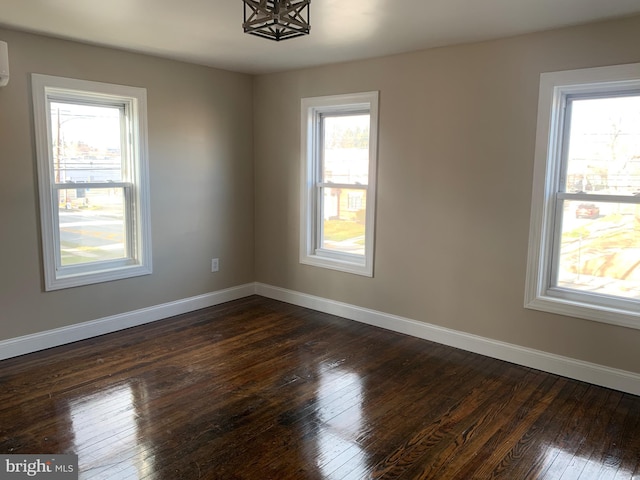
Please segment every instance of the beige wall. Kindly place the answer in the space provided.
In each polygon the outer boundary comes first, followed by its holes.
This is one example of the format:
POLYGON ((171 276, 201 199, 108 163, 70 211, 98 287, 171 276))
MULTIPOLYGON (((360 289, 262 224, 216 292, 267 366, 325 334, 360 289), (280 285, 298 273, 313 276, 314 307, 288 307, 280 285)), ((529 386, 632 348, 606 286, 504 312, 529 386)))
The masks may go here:
POLYGON ((484 43, 438 49, 366 61, 255 77, 1 29, 0 38, 10 43, 11 83, 0 91, 0 338, 6 339, 198 295, 255 280, 520 345, 640 373, 640 331, 527 310, 523 306, 539 73, 549 71, 640 61, 640 17, 484 43), (151 195, 154 275, 47 293, 43 292, 29 74, 34 72, 145 87, 148 94, 151 195), (380 90, 380 125, 375 278, 368 278, 306 266, 298 263, 300 150, 300 101, 301 97, 380 90), (214 255, 221 259, 221 272, 212 275, 209 262, 214 255))
POLYGON ((257 77, 254 83, 254 102, 256 281, 406 317, 485 337, 640 373, 640 331, 523 309, 539 78, 540 72, 635 62, 640 62, 640 17, 507 39, 257 77), (365 91, 380 90, 379 150, 375 277, 368 278, 302 265, 298 263, 300 164, 300 99, 304 97, 365 91))
POLYGON ((189 297, 253 281, 253 223, 252 77, 199 66, 0 29, 0 39, 9 43, 11 79, 8 86, 0 90, 0 340, 60 327, 189 297), (150 182, 154 273, 148 276, 46 293, 42 285, 39 219, 29 75, 34 72, 143 87, 147 89, 148 105, 150 182), (210 273, 210 258, 220 257, 221 271, 216 274, 210 273))

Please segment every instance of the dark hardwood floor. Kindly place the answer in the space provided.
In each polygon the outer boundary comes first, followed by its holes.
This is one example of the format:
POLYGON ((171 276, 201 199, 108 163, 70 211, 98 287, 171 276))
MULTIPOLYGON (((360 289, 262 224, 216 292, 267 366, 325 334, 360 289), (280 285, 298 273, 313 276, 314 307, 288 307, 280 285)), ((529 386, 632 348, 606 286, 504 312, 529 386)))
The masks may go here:
POLYGON ((256 296, 82 342, 0 362, 0 453, 78 453, 81 479, 277 479, 524 479, 640 479, 640 397, 544 373, 256 296))

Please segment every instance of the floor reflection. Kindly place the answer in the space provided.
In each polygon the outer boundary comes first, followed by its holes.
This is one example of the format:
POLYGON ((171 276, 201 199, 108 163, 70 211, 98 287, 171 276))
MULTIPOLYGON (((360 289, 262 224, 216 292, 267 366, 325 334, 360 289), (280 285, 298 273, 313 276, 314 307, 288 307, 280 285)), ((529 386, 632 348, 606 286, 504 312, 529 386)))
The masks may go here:
POLYGON ((573 452, 569 452, 557 447, 549 447, 545 455, 545 465, 543 479, 572 478, 579 478, 583 472, 594 472, 593 478, 626 478, 631 479, 633 475, 633 471, 622 468, 615 462, 615 458, 610 459, 612 463, 602 462, 583 457, 573 452))
POLYGON ((335 368, 321 373, 317 394, 319 405, 317 416, 319 424, 317 439, 317 465, 320 471, 326 479, 341 479, 347 476, 351 478, 365 478, 367 474, 366 462, 367 456, 363 448, 357 443, 357 439, 363 432, 364 422, 362 405, 364 400, 364 390, 360 376, 356 373, 335 368))
POLYGON ((153 459, 144 445, 139 442, 139 423, 145 416, 137 410, 137 405, 145 404, 138 397, 146 392, 139 386, 128 383, 105 389, 69 403, 74 437, 75 450, 79 457, 80 479, 130 479, 151 478, 153 471, 153 459))

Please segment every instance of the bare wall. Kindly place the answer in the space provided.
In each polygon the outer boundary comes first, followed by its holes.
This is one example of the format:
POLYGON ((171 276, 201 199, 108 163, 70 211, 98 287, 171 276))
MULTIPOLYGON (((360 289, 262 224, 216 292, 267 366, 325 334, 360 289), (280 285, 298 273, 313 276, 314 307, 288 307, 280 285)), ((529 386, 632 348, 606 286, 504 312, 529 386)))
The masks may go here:
POLYGON ((640 331, 523 309, 539 78, 541 72, 636 62, 640 61, 640 17, 636 17, 500 40, 256 77, 254 84, 254 102, 256 281, 340 301, 535 349, 640 373, 640 331), (300 98, 365 91, 380 90, 380 112, 375 277, 369 278, 298 264, 300 190, 300 98))
POLYGON ((253 281, 253 217, 252 76, 8 30, 0 29, 0 38, 9 44, 11 80, 0 92, 0 340, 69 325, 215 291, 253 281), (154 271, 152 275, 47 293, 43 290, 37 185, 30 83, 31 72, 143 87, 147 89, 150 184, 154 271), (215 274, 210 272, 211 257, 220 257, 221 271, 215 274))

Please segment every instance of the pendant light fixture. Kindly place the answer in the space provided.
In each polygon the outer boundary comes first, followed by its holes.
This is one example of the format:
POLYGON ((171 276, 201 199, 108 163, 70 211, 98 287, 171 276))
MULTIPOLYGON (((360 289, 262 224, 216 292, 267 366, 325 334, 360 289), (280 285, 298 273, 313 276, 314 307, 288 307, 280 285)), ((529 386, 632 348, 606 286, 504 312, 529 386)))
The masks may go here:
POLYGON ((277 41, 306 35, 310 33, 309 12, 310 0, 244 0, 244 19, 243 26, 244 32, 277 41))

